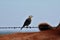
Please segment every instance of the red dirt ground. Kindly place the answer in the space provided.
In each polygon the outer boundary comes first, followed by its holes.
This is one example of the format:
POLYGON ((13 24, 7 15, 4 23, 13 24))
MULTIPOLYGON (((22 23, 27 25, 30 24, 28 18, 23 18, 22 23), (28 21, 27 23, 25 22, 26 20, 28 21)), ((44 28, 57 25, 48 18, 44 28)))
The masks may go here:
POLYGON ((58 28, 56 29, 48 30, 39 32, 35 32, 27 33, 16 33, 3 35, 0 36, 0 40, 60 40, 60 28, 58 28))

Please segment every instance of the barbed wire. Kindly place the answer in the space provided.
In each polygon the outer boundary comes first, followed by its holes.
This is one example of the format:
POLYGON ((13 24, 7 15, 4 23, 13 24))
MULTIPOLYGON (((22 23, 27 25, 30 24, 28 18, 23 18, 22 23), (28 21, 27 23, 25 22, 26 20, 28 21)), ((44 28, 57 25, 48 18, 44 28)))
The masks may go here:
MULTIPOLYGON (((0 27, 0 29, 13 29, 20 28, 22 27, 0 27)), ((23 27, 26 28, 39 28, 37 27, 23 27)))

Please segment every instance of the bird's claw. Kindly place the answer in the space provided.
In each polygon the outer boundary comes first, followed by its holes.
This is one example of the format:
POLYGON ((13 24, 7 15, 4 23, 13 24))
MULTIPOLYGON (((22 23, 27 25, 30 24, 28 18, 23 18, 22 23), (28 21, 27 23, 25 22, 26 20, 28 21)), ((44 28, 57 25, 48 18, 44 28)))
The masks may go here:
POLYGON ((30 26, 29 28, 31 28, 30 26))
POLYGON ((26 28, 28 28, 27 26, 26 28))
POLYGON ((28 28, 32 28, 30 27, 25 27, 28 28))

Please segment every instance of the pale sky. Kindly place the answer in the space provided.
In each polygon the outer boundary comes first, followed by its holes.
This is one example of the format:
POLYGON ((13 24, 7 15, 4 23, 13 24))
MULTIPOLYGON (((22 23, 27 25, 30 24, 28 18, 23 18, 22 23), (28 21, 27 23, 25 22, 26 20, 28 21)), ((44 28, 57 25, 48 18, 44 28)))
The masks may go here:
MULTIPOLYGON (((0 26, 22 26, 25 20, 29 15, 33 15, 32 22, 30 26, 38 26, 39 23, 44 22, 48 22, 50 25, 55 26, 59 23, 60 19, 60 0, 0 0, 0 26)), ((35 29, 33 30, 37 30, 39 29, 35 29)), ((24 28, 23 30, 25 30, 24 28)))

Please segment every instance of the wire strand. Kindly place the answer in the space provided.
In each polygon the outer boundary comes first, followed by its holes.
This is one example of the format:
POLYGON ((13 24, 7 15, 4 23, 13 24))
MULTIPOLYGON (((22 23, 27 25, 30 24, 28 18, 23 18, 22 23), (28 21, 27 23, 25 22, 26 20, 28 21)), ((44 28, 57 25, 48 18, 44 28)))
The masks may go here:
MULTIPOLYGON (((13 29, 20 28, 22 27, 0 27, 0 29, 13 29)), ((39 28, 37 27, 23 27, 26 28, 39 28)))

